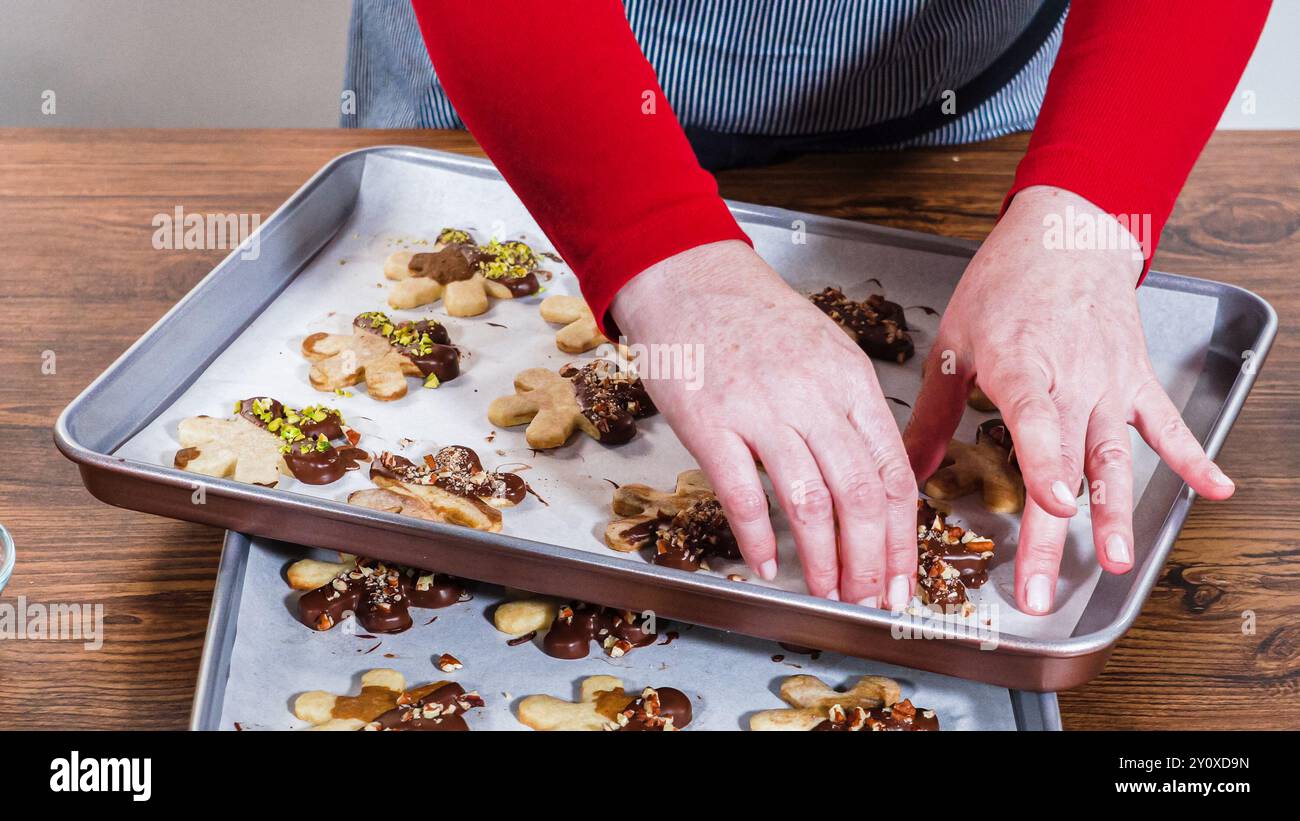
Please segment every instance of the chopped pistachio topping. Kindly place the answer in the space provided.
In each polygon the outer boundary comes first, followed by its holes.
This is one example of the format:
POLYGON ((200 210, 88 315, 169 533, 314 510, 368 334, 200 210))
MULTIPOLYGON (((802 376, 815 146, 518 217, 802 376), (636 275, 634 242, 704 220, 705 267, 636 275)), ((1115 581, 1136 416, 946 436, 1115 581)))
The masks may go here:
MULTIPOLYGON (((289 453, 296 445, 302 454, 307 454, 314 450, 323 452, 334 446, 323 432, 318 435, 315 440, 308 441, 300 426, 304 421, 320 423, 332 416, 337 417, 339 423, 343 424, 343 417, 339 411, 324 405, 314 405, 301 409, 283 407, 282 415, 274 417, 271 411, 272 404, 263 404, 262 399, 254 399, 250 405, 250 409, 257 418, 265 423, 268 431, 275 434, 282 440, 280 453, 289 453)), ((238 403, 235 409, 236 413, 241 412, 244 404, 238 403)))
POLYGON ((538 260, 534 251, 525 243, 518 241, 500 242, 492 239, 488 244, 482 247, 482 251, 486 258, 479 265, 480 273, 488 279, 519 278, 526 276, 538 267, 538 260))
POLYGON ((386 338, 391 336, 395 327, 392 321, 387 315, 382 312, 376 311, 362 313, 357 319, 364 321, 386 338))
POLYGON ((468 232, 462 229, 450 228, 444 228, 439 234, 437 238, 437 242, 444 245, 466 245, 473 244, 472 238, 468 232))
POLYGON ((424 387, 429 388, 438 388, 440 385, 440 381, 436 374, 429 374, 424 381, 424 387))

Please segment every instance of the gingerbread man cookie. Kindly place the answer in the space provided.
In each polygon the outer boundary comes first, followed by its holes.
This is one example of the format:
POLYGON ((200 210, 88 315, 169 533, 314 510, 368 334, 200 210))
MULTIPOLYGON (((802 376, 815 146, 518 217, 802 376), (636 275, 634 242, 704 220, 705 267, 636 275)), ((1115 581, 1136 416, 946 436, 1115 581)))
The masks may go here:
POLYGON ((495 426, 508 427, 527 424, 526 439, 531 448, 548 449, 562 446, 578 428, 604 444, 621 444, 630 440, 636 433, 636 420, 654 414, 656 410, 639 377, 606 360, 597 360, 580 367, 569 364, 556 373, 543 368, 532 368, 517 374, 514 383, 517 394, 496 398, 489 407, 488 418, 495 426))
POLYGON ((543 630, 542 649, 549 656, 564 659, 580 659, 588 655, 591 642, 596 641, 611 658, 622 657, 635 648, 652 645, 658 636, 651 628, 653 623, 650 617, 630 611, 573 601, 562 603, 548 598, 530 596, 498 605, 493 614, 494 624, 499 631, 514 636, 534 636, 543 630))
POLYGON ((641 484, 624 485, 614 492, 612 508, 617 517, 606 526, 605 539, 609 547, 620 552, 633 552, 648 548, 655 549, 650 559, 654 564, 692 571, 707 566, 707 558, 740 559, 741 553, 719 503, 702 471, 690 470, 679 474, 675 491, 666 492, 641 484))
POLYGON ((441 298, 449 315, 463 317, 480 315, 489 309, 489 296, 498 299, 510 299, 539 293, 540 255, 523 242, 493 240, 483 247, 476 244, 468 231, 446 228, 439 234, 432 253, 400 251, 389 256, 384 265, 385 276, 394 282, 387 301, 393 309, 407 309, 430 304, 441 298))
POLYGON ((298 600, 298 617, 303 624, 317 631, 330 630, 349 613, 354 614, 361 627, 372 633, 401 633, 413 625, 410 608, 438 609, 457 603, 467 595, 459 581, 449 576, 367 558, 341 555, 342 562, 335 563, 306 559, 293 563, 286 573, 292 589, 308 591, 298 600))
POLYGON ((1023 510, 1025 497, 1024 482, 1015 459, 1014 448, 1006 425, 998 418, 980 424, 974 445, 951 439, 941 466, 925 483, 923 488, 926 494, 936 499, 947 501, 980 491, 985 508, 993 512, 1014 513, 1023 510))
POLYGON ((749 729, 757 731, 873 731, 896 730, 938 730, 938 720, 934 712, 929 710, 918 711, 908 700, 900 701, 901 690, 897 682, 890 678, 875 676, 864 676, 846 693, 835 690, 814 676, 801 675, 785 678, 780 689, 780 698, 791 706, 785 709, 760 711, 751 717, 749 729))
POLYGON ((914 354, 914 345, 909 334, 903 308, 878 294, 872 294, 864 301, 855 301, 848 298, 838 288, 828 287, 821 292, 809 295, 810 300, 852 338, 867 355, 873 358, 902 364, 914 354))
POLYGON ((994 542, 969 530, 950 524, 943 515, 923 500, 918 500, 918 594, 924 604, 941 612, 958 612, 965 617, 974 613, 974 606, 969 601, 968 590, 980 587, 987 582, 989 562, 994 558, 996 547, 994 542))
POLYGON ((309 376, 312 387, 322 391, 338 391, 365 381, 369 396, 380 401, 390 401, 402 398, 407 392, 407 377, 422 377, 427 388, 435 388, 459 375, 459 351, 451 344, 446 328, 434 320, 409 321, 397 323, 381 312, 366 312, 355 317, 351 335, 316 333, 307 337, 302 344, 302 354, 312 363, 309 376))
POLYGON ((320 691, 311 691, 300 694, 294 701, 293 711, 296 718, 312 723, 311 730, 465 731, 469 729, 463 717, 469 710, 484 706, 483 700, 475 690, 467 692, 458 684, 451 682, 436 682, 407 690, 404 677, 396 670, 380 668, 369 671, 362 676, 361 692, 355 696, 342 696, 320 691))
POLYGON ((233 419, 219 419, 203 415, 182 420, 178 427, 178 437, 183 447, 174 456, 174 465, 183 470, 221 478, 274 487, 281 474, 293 476, 306 484, 330 484, 369 459, 369 454, 356 447, 361 435, 344 424, 341 414, 336 409, 313 405, 302 409, 290 408, 270 397, 254 397, 235 403, 233 419))
POLYGON ((541 317, 548 322, 565 326, 556 332, 556 345, 559 350, 572 354, 580 354, 594 349, 610 342, 600 331, 592 311, 583 298, 575 296, 561 295, 554 295, 543 300, 540 305, 541 317))
POLYGON ((459 525, 491 532, 500 532, 502 525, 501 508, 516 506, 528 492, 527 483, 517 474, 506 472, 491 472, 484 469, 475 450, 462 446, 448 446, 424 457, 423 464, 416 464, 402 456, 385 452, 371 463, 370 478, 380 489, 357 491, 348 496, 350 503, 374 509, 459 525))
POLYGON ((518 705, 518 719, 522 723, 538 731, 676 731, 688 726, 692 718, 692 707, 689 697, 674 688, 645 688, 638 697, 627 694, 620 679, 610 676, 593 676, 582 680, 580 687, 580 699, 576 702, 569 702, 547 695, 534 695, 524 698, 518 705))

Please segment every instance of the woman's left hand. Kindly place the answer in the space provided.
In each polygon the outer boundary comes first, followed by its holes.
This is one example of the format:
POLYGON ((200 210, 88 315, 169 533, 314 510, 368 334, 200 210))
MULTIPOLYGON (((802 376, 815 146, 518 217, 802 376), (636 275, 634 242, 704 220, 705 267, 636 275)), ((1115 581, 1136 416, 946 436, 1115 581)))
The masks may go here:
POLYGON ((1035 615, 1051 612, 1068 520, 1076 511, 1075 494, 1085 473, 1094 496, 1090 507, 1095 548, 1103 569, 1124 574, 1133 566, 1133 486, 1129 425, 1198 493, 1212 499, 1226 499, 1235 491, 1232 481, 1209 459, 1156 378, 1147 355, 1134 286, 1143 264, 1136 247, 1084 250, 1049 247, 1047 226, 1051 217, 1065 219, 1067 206, 1100 224, 1111 218, 1083 198, 1062 189, 1040 186, 1021 191, 968 266, 943 317, 927 366, 924 383, 904 439, 916 476, 923 481, 941 464, 946 446, 962 416, 969 389, 975 381, 999 409, 1010 430, 1027 492, 1016 558, 1016 600, 1022 610, 1035 615))

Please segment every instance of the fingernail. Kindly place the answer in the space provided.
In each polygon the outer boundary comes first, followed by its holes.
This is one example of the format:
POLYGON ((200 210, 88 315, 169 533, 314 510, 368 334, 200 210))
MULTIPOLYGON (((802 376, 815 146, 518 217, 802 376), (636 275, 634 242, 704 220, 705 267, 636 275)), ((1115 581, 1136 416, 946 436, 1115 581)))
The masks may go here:
POLYGON ((769 559, 761 564, 759 568, 759 575, 765 580, 770 581, 776 578, 777 570, 777 564, 775 559, 769 559))
POLYGON ((839 601, 840 599, 839 593, 838 589, 832 589, 829 593, 825 594, 827 599, 833 601, 839 601))
POLYGON ((1105 547, 1106 555, 1110 561, 1114 563, 1128 565, 1131 561, 1131 554, 1127 543, 1121 535, 1117 534, 1113 534, 1106 539, 1105 547))
POLYGON ((1026 587, 1026 599, 1029 609, 1037 613, 1044 614, 1050 611, 1052 594, 1052 580, 1046 574, 1038 574, 1030 577, 1026 587))
POLYGON ((1234 482, 1221 470, 1216 466, 1210 471, 1210 478, 1213 483, 1220 486, 1229 487, 1234 486, 1234 482))
POLYGON ((874 595, 861 599, 858 603, 861 606, 872 608, 878 608, 879 604, 879 597, 874 595))
POLYGON ((1051 491, 1054 497, 1063 504, 1077 509, 1075 495, 1063 481, 1057 480, 1051 486, 1051 491))
POLYGON ((900 574, 892 578, 889 584, 888 593, 888 602, 891 608, 898 610, 903 609, 907 604, 910 597, 910 582, 908 576, 900 574))

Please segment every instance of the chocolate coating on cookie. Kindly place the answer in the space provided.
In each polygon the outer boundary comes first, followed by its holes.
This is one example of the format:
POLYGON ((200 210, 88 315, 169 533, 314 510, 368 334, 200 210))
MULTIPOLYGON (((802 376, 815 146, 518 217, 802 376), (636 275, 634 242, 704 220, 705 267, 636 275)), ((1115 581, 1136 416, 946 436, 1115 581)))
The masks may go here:
POLYGON ((237 407, 238 415, 282 439, 281 453, 285 463, 295 478, 307 484, 322 485, 334 482, 369 459, 369 453, 354 446, 359 437, 354 431, 350 432, 344 428, 342 416, 337 410, 320 406, 311 406, 303 409, 287 408, 279 401, 269 397, 253 397, 241 401, 237 407))
POLYGON ((821 292, 809 295, 811 302, 839 325, 870 357, 901 364, 914 355, 914 345, 909 334, 903 308, 897 304, 884 299, 882 295, 874 294, 862 301, 850 300, 838 288, 828 287, 821 292))
POLYGON ((402 703, 400 699, 397 706, 381 715, 361 729, 376 731, 466 731, 470 729, 463 716, 468 710, 485 705, 477 692, 467 692, 457 683, 451 682, 441 686, 412 702, 402 703))
POLYGON ((698 570, 711 557, 735 560, 741 557, 736 539, 716 498, 706 498, 693 502, 690 506, 673 516, 662 515, 630 527, 622 532, 623 538, 641 548, 653 546, 654 550, 651 560, 655 564, 691 571, 698 570))
POLYGON ((450 246, 435 252, 414 253, 407 267, 413 276, 430 278, 444 285, 454 282, 468 280, 474 275, 474 268, 459 247, 450 246))
POLYGON ((349 612, 353 613, 361 627, 375 633, 393 633, 405 631, 413 625, 410 608, 436 609, 446 607, 459 601, 466 594, 463 586, 453 577, 360 557, 355 566, 342 571, 328 583, 303 595, 298 601, 299 621, 317 631, 331 629, 349 612))
POLYGON ((693 718, 691 700, 682 692, 674 688, 647 688, 616 715, 614 720, 618 724, 617 731, 656 731, 679 730, 688 725, 693 718))
POLYGON ((620 370, 614 363, 604 360, 596 360, 579 368, 569 364, 560 370, 560 376, 572 380, 580 411, 598 431, 600 442, 608 444, 623 444, 632 439, 636 431, 636 420, 652 415, 657 411, 640 378, 620 370))
POLYGON ((644 630, 647 619, 631 612, 579 602, 574 602, 561 607, 556 617, 542 641, 542 650, 552 657, 564 659, 580 659, 588 655, 591 642, 596 641, 612 656, 619 657, 634 648, 654 644, 657 634, 644 630))
POLYGON ((827 719, 812 727, 812 731, 848 732, 871 731, 939 731, 938 719, 935 711, 915 708, 907 698, 892 705, 869 708, 857 707, 846 708, 836 705, 831 708, 827 719))
POLYGON ((539 257, 530 246, 520 241, 510 241, 500 242, 493 240, 484 245, 475 247, 469 255, 470 261, 485 278, 500 283, 509 289, 515 298, 535 294, 541 289, 537 275, 540 265, 539 257))
POLYGON ((919 591, 926 604, 940 607, 965 605, 968 600, 967 590, 981 587, 988 579, 988 566, 994 555, 994 542, 957 526, 948 524, 944 516, 923 500, 918 500, 918 567, 919 591))
POLYGON ((418 465, 399 455, 385 452, 372 462, 370 474, 372 478, 382 476, 401 482, 420 485, 434 485, 454 494, 481 499, 490 503, 494 498, 512 505, 520 503, 528 491, 527 483, 519 475, 508 472, 489 472, 484 469, 476 452, 470 448, 456 445, 446 447, 424 457, 424 464, 418 465))
POLYGON ((432 375, 440 382, 448 381, 459 376, 459 350, 451 344, 446 327, 433 320, 408 321, 395 323, 383 312, 365 312, 354 319, 355 326, 385 338, 396 351, 409 359, 426 379, 432 375))

